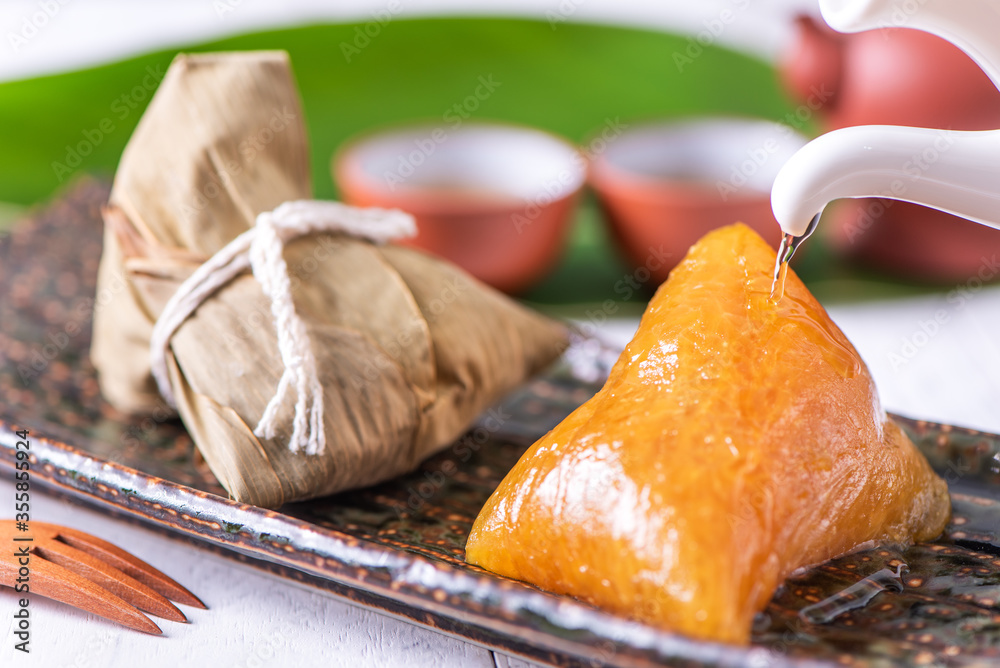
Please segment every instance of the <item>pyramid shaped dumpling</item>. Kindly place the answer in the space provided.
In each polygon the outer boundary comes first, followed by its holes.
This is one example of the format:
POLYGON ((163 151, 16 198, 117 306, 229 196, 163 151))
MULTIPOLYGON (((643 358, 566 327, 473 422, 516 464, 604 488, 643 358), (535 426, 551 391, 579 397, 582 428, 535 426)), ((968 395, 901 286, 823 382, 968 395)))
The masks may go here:
MULTIPOLYGON (((172 334, 162 360, 178 412, 209 468, 235 501, 270 508, 374 484, 410 472, 460 437, 477 415, 556 359, 567 343, 566 327, 513 301, 441 259, 401 246, 375 244, 364 238, 328 229, 289 240, 281 255, 288 289, 315 365, 297 351, 291 360, 298 369, 314 366, 322 410, 311 413, 310 437, 322 429, 326 444, 311 455, 290 448, 300 417, 298 388, 284 394, 286 365, 271 300, 252 271, 243 271, 221 282, 172 334), (284 397, 265 430, 259 428, 276 395, 284 397)), ((185 280, 257 225, 260 214, 312 198, 306 127, 288 55, 282 51, 177 55, 121 156, 105 217, 105 244, 99 271, 91 355, 105 400, 124 413, 170 416, 151 371, 151 347, 155 325, 185 280)))
POLYGON ((616 364, 602 390, 528 450, 481 510, 467 544, 467 561, 557 593, 573 595, 607 610, 698 638, 747 643, 754 614, 764 608, 783 579, 795 569, 831 558, 868 541, 910 542, 930 539, 942 532, 951 511, 946 486, 900 429, 883 413, 871 376, 855 350, 799 279, 789 271, 784 297, 775 305, 769 298, 775 252, 747 226, 735 225, 712 232, 696 244, 651 301, 637 333, 616 364))

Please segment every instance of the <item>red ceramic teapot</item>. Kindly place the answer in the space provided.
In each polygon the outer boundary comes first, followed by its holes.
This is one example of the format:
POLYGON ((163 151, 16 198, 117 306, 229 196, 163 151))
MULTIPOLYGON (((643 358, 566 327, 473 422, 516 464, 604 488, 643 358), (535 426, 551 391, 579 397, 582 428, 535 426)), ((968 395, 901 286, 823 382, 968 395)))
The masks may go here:
MULTIPOLYGON (((817 115, 824 132, 856 125, 890 125, 965 130, 990 130, 1000 128, 1000 92, 978 65, 958 47, 931 33, 903 28, 885 28, 852 34, 837 33, 807 15, 796 19, 797 34, 780 67, 785 86, 796 97, 814 107, 823 102, 817 115)), ((834 224, 824 224, 835 246, 846 255, 883 270, 934 281, 962 281, 977 271, 985 251, 1000 252, 1000 231, 919 205, 891 200, 843 200, 829 217, 834 224)))

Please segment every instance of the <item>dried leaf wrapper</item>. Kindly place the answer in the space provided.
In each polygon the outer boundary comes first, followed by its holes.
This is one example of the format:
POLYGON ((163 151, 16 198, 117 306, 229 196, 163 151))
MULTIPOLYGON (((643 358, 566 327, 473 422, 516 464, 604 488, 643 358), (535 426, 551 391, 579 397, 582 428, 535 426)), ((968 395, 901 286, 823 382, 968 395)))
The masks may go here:
MULTIPOLYGON (((294 396, 280 406, 274 439, 259 438, 252 432, 284 372, 269 301, 252 275, 244 272, 212 294, 174 333, 166 362, 179 413, 214 474, 236 500, 269 507, 375 483, 414 469, 423 459, 453 442, 482 410, 556 358, 567 343, 564 327, 524 308, 445 262, 402 246, 380 246, 347 235, 323 233, 294 239, 285 248, 295 309, 307 326, 324 392, 326 448, 320 456, 289 452, 294 396)), ((174 61, 123 154, 105 217, 105 244, 97 289, 113 297, 96 308, 92 355, 106 399, 128 413, 162 412, 163 403, 150 373, 150 337, 154 324, 178 286, 204 261, 253 225, 257 216, 289 201, 311 198, 307 141, 301 108, 286 54, 276 52, 180 56, 174 61)))

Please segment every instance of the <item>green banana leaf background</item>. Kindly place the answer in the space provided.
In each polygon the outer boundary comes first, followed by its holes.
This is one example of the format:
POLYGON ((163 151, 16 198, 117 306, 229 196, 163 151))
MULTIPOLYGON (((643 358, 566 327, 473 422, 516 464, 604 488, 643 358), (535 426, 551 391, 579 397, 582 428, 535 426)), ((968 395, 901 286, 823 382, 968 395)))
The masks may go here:
MULTIPOLYGON (((397 19, 384 26, 371 23, 330 24, 262 32, 156 52, 84 70, 0 84, 0 228, 27 207, 46 201, 84 172, 111 178, 125 144, 175 53, 229 50, 284 49, 290 54, 304 104, 312 148, 312 177, 317 198, 337 197, 329 167, 331 155, 352 134, 378 126, 412 120, 441 120, 477 88, 481 76, 495 82, 495 89, 468 117, 478 120, 501 120, 536 126, 579 142, 608 123, 719 114, 784 120, 794 107, 782 92, 773 66, 756 58, 682 36, 653 31, 577 23, 495 18, 397 19)), ((615 249, 591 194, 581 204, 562 262, 545 281, 523 297, 547 310, 574 316, 588 304, 619 297, 612 288, 629 270, 615 249)), ((843 287, 858 275, 830 258, 820 242, 814 244, 799 271, 817 289, 836 297, 859 292, 843 287)), ((864 296, 898 292, 902 286, 866 281, 864 296)), ((622 312, 638 314, 647 295, 639 294, 622 312)))

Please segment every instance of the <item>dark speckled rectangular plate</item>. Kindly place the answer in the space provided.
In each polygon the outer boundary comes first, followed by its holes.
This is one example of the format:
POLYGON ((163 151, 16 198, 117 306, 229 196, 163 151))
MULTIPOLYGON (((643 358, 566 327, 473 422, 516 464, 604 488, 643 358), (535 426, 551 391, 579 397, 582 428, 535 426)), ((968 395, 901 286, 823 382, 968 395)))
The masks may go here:
MULTIPOLYGON (((31 429, 33 479, 53 490, 217 548, 281 575, 321 586, 354 601, 481 644, 557 665, 629 666, 672 665, 994 665, 1000 662, 1000 437, 897 417, 951 487, 955 515, 942 539, 906 549, 877 548, 838 558, 790 578, 755 622, 753 645, 744 648, 697 642, 598 611, 582 603, 493 575, 464 563, 464 542, 478 510, 524 449, 595 392, 598 386, 581 381, 565 367, 529 384, 481 419, 464 438, 410 475, 376 487, 270 511, 229 501, 209 472, 179 422, 149 418, 136 420, 117 413, 101 400, 87 354, 100 243, 99 208, 109 194, 106 185, 85 180, 58 202, 15 227, 0 245, 0 466, 14 466, 15 429, 31 429), (885 579, 885 573, 901 572, 901 580, 885 579), (858 601, 877 592, 866 606, 858 601)), ((601 355, 598 344, 585 341, 576 358, 601 355)))

